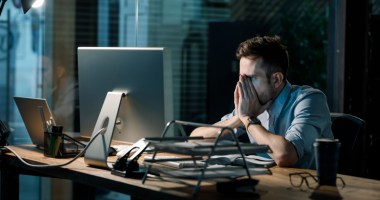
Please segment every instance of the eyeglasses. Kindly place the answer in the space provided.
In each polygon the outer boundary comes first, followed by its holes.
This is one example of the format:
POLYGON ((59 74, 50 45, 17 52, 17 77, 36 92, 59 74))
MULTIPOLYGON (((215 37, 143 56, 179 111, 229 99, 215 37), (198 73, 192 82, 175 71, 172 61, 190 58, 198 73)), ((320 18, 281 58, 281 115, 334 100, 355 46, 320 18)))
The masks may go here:
MULTIPOLYGON (((305 183, 308 189, 317 189, 319 186, 317 178, 313 175, 307 172, 300 172, 298 173, 291 173, 289 174, 290 182, 293 187, 297 187, 302 189, 302 185, 305 183)), ((336 186, 338 189, 342 189, 345 187, 345 183, 343 179, 341 177, 337 177, 337 181, 336 186)))

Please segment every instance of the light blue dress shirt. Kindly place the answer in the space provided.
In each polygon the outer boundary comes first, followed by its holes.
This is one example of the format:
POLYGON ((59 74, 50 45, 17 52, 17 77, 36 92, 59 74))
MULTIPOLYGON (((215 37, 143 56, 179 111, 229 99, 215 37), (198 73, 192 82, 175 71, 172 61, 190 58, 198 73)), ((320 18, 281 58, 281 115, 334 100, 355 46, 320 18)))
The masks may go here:
MULTIPOLYGON (((268 127, 264 126, 269 131, 275 134, 282 136, 294 145, 298 155, 298 161, 294 167, 315 169, 315 160, 313 144, 316 138, 333 138, 331 127, 331 123, 330 112, 327 103, 325 94, 321 91, 308 86, 302 86, 292 85, 287 81, 285 86, 270 108, 267 110, 266 117, 258 116, 261 121, 265 120, 265 118, 268 118, 268 127)), ((246 133, 244 126, 237 128, 236 134, 239 136, 246 133)), ((226 115, 221 119, 224 120, 236 115, 234 111, 231 113, 226 115)), ((256 143, 251 136, 250 138, 252 143, 256 143)))

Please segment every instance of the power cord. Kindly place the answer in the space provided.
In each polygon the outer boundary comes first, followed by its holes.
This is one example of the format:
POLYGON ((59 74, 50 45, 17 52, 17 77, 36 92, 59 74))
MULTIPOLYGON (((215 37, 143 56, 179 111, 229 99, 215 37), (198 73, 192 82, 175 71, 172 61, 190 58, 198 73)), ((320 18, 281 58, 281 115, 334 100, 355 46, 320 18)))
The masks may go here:
POLYGON ((62 164, 55 164, 39 165, 31 164, 27 162, 12 149, 7 146, 4 146, 4 148, 8 150, 14 154, 22 163, 30 167, 40 168, 44 168, 61 167, 67 165, 71 163, 83 155, 92 143, 100 134, 104 134, 106 130, 106 128, 103 128, 99 130, 95 135, 89 142, 83 150, 77 155, 74 158, 67 162, 62 164))

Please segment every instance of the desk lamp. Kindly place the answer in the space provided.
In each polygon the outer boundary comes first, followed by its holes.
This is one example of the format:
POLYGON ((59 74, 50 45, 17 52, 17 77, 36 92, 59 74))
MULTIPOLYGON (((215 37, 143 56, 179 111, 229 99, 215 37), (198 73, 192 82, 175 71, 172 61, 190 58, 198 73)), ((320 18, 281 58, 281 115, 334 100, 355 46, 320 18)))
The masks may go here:
MULTIPOLYGON (((23 9, 24 14, 26 14, 32 6, 37 6, 35 7, 41 6, 44 1, 45 0, 21 0, 21 4, 23 9)), ((2 12, 2 11, 6 2, 8 1, 6 0, 0 0, 1 4, 0 5, 0 17, 2 12)))

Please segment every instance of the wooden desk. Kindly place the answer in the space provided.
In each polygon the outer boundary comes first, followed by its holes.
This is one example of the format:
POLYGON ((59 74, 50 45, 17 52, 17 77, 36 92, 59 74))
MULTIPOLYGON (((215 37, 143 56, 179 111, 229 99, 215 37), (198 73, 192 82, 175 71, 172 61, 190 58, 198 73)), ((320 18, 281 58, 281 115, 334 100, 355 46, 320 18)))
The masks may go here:
MULTIPOLYGON (((96 188, 104 188, 127 194, 140 199, 192 199, 192 195, 193 187, 187 186, 181 184, 159 180, 152 178, 148 178, 144 185, 140 180, 120 177, 112 174, 107 170, 88 167, 81 158, 70 164, 61 168, 33 168, 23 165, 12 153, 1 153, 1 195, 2 199, 18 199, 19 185, 19 174, 27 174, 67 179, 96 188)), ((289 173, 305 171, 304 169, 284 168, 275 167, 271 169, 273 173, 272 175, 258 175, 253 178, 260 180, 254 192, 240 194, 226 195, 215 191, 215 181, 203 181, 200 191, 195 199, 253 199, 257 198, 264 199, 309 199, 314 192, 311 190, 305 192, 291 186, 289 179, 289 173)), ((340 175, 346 183, 346 188, 334 192, 345 199, 380 199, 380 181, 350 176, 340 175)), ((57 159, 44 157, 42 151, 38 150, 32 146, 26 145, 24 146, 13 146, 11 147, 19 153, 19 155, 29 162, 36 164, 58 164, 66 162, 69 159, 57 159)), ((319 198, 314 199, 333 199, 323 196, 319 198)), ((314 174, 313 170, 305 170, 314 174)), ((328 189, 323 189, 323 191, 328 191, 328 189)))

